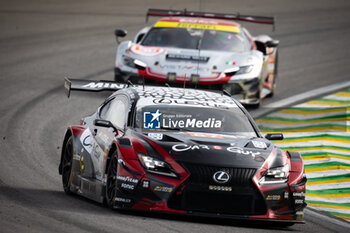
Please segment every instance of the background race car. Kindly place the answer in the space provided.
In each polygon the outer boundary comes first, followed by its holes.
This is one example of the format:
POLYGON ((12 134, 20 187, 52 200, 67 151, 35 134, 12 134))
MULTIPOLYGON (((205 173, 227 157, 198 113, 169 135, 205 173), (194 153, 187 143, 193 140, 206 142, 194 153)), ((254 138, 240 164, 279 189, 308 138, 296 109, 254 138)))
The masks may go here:
MULTIPOLYGON (((145 83, 157 84, 166 82, 173 86, 183 86, 188 85, 202 89, 215 89, 227 91, 242 103, 258 106, 261 98, 273 95, 277 76, 277 64, 278 60, 277 49, 279 42, 266 35, 252 37, 246 29, 232 20, 240 20, 257 23, 274 24, 274 17, 246 16, 242 15, 211 13, 187 11, 177 11, 150 9, 146 16, 169 16, 159 20, 151 27, 146 27, 139 31, 133 41, 123 41, 119 46, 116 54, 115 71, 115 81, 120 82, 145 83)), ((117 29, 115 33, 117 38, 126 36, 126 30, 117 29)))
POLYGON ((270 141, 283 139, 283 135, 278 133, 262 136, 250 115, 239 102, 229 96, 207 91, 192 89, 161 87, 136 87, 124 88, 100 81, 100 87, 89 81, 66 80, 67 95, 71 89, 86 90, 121 89, 105 100, 95 113, 82 119, 80 125, 69 126, 64 136, 59 172, 62 176, 63 186, 66 193, 75 193, 100 202, 106 202, 109 207, 152 211, 223 218, 276 221, 288 225, 302 222, 305 203, 305 188, 306 180, 302 158, 299 153, 283 151, 270 141))

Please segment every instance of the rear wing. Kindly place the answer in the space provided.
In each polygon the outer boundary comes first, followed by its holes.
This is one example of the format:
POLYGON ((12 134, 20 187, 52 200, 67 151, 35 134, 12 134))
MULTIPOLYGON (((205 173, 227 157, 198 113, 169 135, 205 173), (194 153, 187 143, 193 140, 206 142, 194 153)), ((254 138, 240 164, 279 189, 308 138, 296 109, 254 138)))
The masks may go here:
MULTIPOLYGON (((116 83, 115 81, 103 80, 97 80, 99 81, 94 80, 72 79, 67 78, 69 77, 65 77, 64 82, 64 87, 66 96, 69 98, 72 90, 77 91, 93 92, 110 91, 117 91, 131 86, 137 88, 137 87, 141 87, 145 88, 145 85, 135 85, 128 81, 128 83, 116 83)), ((229 96, 232 96, 226 90, 222 90, 222 94, 229 96)), ((211 89, 206 91, 210 91, 217 92, 221 90, 219 90, 211 89)), ((164 86, 166 87, 170 87, 169 83, 165 83, 164 86)), ((146 85, 149 86, 155 86, 153 85, 146 85)), ((158 86, 160 85, 155 85, 158 86)))
POLYGON ((107 91, 116 91, 127 87, 131 84, 127 84, 117 83, 113 81, 102 80, 96 81, 90 80, 74 79, 70 79, 66 77, 64 81, 64 85, 65 93, 69 99, 71 90, 82 91, 94 92, 107 91))
POLYGON ((148 21, 148 17, 150 16, 169 17, 177 16, 192 17, 199 17, 216 19, 235 20, 250 22, 254 23, 269 24, 273 25, 273 29, 275 26, 275 17, 256 16, 246 15, 242 15, 239 13, 234 14, 218 13, 207 12, 191 11, 187 11, 186 9, 182 10, 175 10, 155 9, 148 9, 148 11, 146 15, 146 22, 148 21))

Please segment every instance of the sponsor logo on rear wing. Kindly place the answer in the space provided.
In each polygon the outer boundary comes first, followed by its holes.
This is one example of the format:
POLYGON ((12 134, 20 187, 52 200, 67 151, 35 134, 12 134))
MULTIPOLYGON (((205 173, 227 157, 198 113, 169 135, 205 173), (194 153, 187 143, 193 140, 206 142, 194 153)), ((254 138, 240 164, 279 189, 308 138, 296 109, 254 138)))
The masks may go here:
POLYGON ((65 94, 66 94, 69 99, 71 90, 82 91, 98 92, 101 91, 116 91, 127 87, 129 84, 116 83, 116 82, 104 80, 96 81, 88 80, 74 79, 70 79, 66 77, 64 81, 65 94))
POLYGON ((224 13, 202 12, 194 11, 180 10, 152 9, 148 9, 148 11, 146 15, 146 22, 148 21, 148 17, 150 16, 154 16, 167 17, 165 16, 174 17, 182 17, 180 16, 187 17, 198 17, 215 19, 236 20, 249 22, 256 23, 267 24, 271 24, 273 25, 273 29, 274 31, 275 23, 275 17, 258 16, 246 15, 241 15, 240 13, 230 14, 224 13))

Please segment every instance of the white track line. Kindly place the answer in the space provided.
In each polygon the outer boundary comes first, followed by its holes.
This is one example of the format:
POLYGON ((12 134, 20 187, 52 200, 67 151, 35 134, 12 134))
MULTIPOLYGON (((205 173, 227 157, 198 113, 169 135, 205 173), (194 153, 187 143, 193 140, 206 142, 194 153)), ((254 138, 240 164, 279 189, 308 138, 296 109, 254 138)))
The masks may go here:
POLYGON ((274 102, 262 107, 260 110, 252 111, 251 114, 254 118, 259 118, 271 112, 273 112, 281 108, 285 108, 289 106, 294 105, 303 101, 314 99, 320 96, 335 92, 350 87, 350 81, 347 81, 335 84, 334 84, 309 91, 286 98, 279 101, 274 102))

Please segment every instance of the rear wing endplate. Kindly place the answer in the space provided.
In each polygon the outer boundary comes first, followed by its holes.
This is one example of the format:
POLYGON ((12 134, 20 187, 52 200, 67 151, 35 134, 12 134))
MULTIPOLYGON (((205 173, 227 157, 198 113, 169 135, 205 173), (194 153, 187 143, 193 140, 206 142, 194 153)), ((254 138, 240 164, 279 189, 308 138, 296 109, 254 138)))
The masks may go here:
POLYGON ((269 24, 273 25, 273 29, 275 25, 275 17, 258 16, 246 15, 241 15, 240 13, 232 14, 234 13, 229 14, 223 13, 203 12, 195 11, 187 11, 186 9, 182 10, 176 10, 154 9, 148 9, 146 16, 146 22, 148 21, 148 17, 150 16, 169 17, 181 16, 188 17, 196 17, 211 18, 215 19, 236 20, 250 22, 254 23, 269 24))
POLYGON ((96 92, 105 91, 116 91, 124 88, 129 86, 129 84, 127 84, 117 83, 113 81, 103 80, 96 81, 90 80, 74 79, 70 79, 66 77, 64 81, 64 85, 65 93, 69 99, 71 90, 82 91, 96 92))

